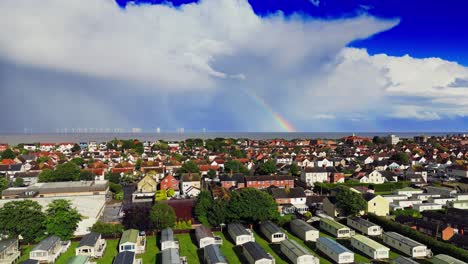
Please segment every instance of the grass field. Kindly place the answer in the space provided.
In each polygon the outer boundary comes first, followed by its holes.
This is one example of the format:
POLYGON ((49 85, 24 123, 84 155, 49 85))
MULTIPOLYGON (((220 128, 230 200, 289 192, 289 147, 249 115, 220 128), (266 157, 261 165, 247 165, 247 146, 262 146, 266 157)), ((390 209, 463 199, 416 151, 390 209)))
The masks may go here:
POLYGON ((285 264, 289 263, 287 262, 280 257, 280 256, 272 246, 259 234, 255 232, 254 235, 255 237, 255 241, 264 249, 275 258, 275 263, 278 264, 285 264))
POLYGON ((192 241, 190 234, 178 234, 174 235, 174 237, 179 240, 180 250, 180 256, 186 256, 189 264, 196 264, 200 263, 200 260, 197 247, 192 241))
POLYGON ((107 239, 106 242, 107 244, 106 249, 102 258, 98 259, 97 262, 99 264, 112 264, 114 258, 118 253, 118 247, 119 239, 107 239))
POLYGON ((222 237, 223 243, 220 248, 223 255, 228 263, 240 263, 242 262, 239 258, 235 251, 235 246, 230 240, 226 238, 224 234, 220 232, 215 232, 215 235, 222 237))
POLYGON ((71 244, 69 248, 68 248, 66 252, 60 255, 55 263, 58 264, 66 264, 69 258, 75 256, 75 250, 78 245, 79 242, 75 241, 73 242, 71 242, 71 244))

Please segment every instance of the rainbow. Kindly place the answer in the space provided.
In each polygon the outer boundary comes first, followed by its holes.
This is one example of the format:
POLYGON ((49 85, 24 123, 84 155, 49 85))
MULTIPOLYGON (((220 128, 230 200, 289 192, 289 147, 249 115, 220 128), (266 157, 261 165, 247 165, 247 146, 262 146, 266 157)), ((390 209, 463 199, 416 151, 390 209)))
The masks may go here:
POLYGON ((267 112, 272 116, 275 121, 281 128, 283 130, 287 132, 297 132, 297 131, 293 125, 281 115, 274 110, 262 97, 258 96, 255 92, 251 90, 245 89, 245 92, 260 106, 267 112))

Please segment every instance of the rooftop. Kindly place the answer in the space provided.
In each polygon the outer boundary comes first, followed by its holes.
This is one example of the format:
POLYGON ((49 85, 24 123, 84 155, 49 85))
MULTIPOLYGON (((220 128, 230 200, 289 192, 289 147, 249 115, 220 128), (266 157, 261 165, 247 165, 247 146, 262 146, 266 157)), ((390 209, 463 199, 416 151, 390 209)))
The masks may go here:
POLYGON ((384 248, 389 250, 388 248, 381 244, 365 236, 358 234, 354 236, 350 239, 354 239, 370 247, 375 250, 378 250, 384 248))
POLYGON ((325 245, 325 246, 329 248, 335 252, 339 254, 344 253, 352 253, 351 251, 334 240, 330 238, 326 237, 319 237, 317 241, 318 242, 325 245))
POLYGON ((347 228, 346 226, 340 223, 330 219, 325 218, 321 218, 320 221, 329 225, 335 228, 336 229, 347 228))

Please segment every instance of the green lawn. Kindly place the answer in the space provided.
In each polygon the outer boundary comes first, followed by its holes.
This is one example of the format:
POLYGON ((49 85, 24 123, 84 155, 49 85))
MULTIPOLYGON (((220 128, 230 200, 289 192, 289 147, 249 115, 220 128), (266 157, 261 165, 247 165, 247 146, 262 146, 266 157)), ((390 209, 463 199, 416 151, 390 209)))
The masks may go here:
POLYGON ((145 253, 138 256, 136 257, 138 258, 142 258, 144 264, 155 264, 156 262, 157 255, 159 252, 159 248, 157 244, 156 237, 157 236, 147 236, 147 240, 146 249, 145 253))
POLYGON ((112 264, 115 256, 118 254, 118 247, 119 239, 107 239, 106 241, 107 245, 103 257, 97 260, 97 264, 112 264))
POLYGON ((222 238, 223 242, 222 246, 220 248, 222 253, 226 259, 227 262, 230 263, 241 263, 241 261, 234 250, 235 245, 228 239, 225 237, 223 233, 219 232, 215 232, 215 235, 219 236, 222 238))
POLYGON ((75 250, 79 243, 78 241, 73 241, 75 242, 71 242, 71 244, 69 248, 68 248, 66 252, 60 255, 55 263, 58 264, 66 264, 69 259, 70 258, 74 256, 75 256, 75 250))
POLYGON ((29 253, 35 245, 29 245, 25 246, 21 246, 21 255, 19 261, 20 262, 24 261, 28 259, 29 259, 29 253))
POLYGON ((173 236, 179 240, 180 250, 180 256, 186 256, 189 264, 199 264, 200 262, 199 256, 198 254, 197 247, 192 241, 190 234, 177 234, 173 236))

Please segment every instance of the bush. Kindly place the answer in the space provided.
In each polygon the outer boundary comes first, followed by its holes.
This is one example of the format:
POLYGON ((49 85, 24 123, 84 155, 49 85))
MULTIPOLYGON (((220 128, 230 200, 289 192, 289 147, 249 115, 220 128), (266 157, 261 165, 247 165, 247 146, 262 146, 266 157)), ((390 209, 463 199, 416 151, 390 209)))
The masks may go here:
POLYGON ((123 225, 121 224, 114 224, 106 223, 98 221, 92 226, 91 231, 102 234, 104 236, 110 236, 117 237, 121 235, 124 229, 123 225))
POLYGON ((445 242, 439 241, 431 237, 417 231, 409 227, 390 220, 384 217, 380 217, 373 214, 368 215, 370 221, 381 226, 384 230, 389 231, 393 231, 408 237, 426 245, 427 247, 431 249, 434 254, 446 254, 464 261, 468 261, 468 251, 465 250, 445 242))
POLYGON ((123 192, 123 188, 120 184, 112 183, 114 182, 109 182, 109 187, 111 191, 111 192, 116 193, 123 192))

